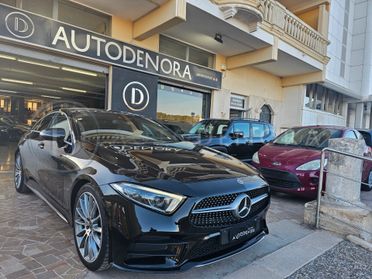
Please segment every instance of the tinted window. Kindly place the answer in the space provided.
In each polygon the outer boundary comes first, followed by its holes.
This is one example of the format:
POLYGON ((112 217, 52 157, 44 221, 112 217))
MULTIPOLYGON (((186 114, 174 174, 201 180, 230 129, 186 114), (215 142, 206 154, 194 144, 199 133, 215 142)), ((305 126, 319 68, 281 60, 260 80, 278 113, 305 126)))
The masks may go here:
POLYGON ((313 127, 301 127, 297 128, 293 128, 288 130, 279 136, 274 140, 274 144, 285 145, 303 146, 305 147, 322 148, 327 147, 329 139, 334 138, 340 138, 342 135, 342 130, 329 128, 313 127))
POLYGON ((371 137, 370 133, 366 132, 361 132, 362 135, 365 140, 366 144, 369 146, 371 146, 371 137))
POLYGON ((357 139, 357 137, 355 133, 353 132, 355 131, 349 130, 345 132, 344 137, 345 138, 357 139))
POLYGON ((133 115, 125 115, 116 113, 102 112, 97 112, 93 113, 89 112, 82 112, 74 115, 74 120, 78 127, 80 133, 82 137, 89 139, 90 137, 94 139, 103 139, 107 141, 134 142, 162 141, 173 142, 179 141, 179 139, 172 133, 157 123, 141 117, 133 115))
POLYGON ((235 122, 233 126, 233 132, 243 132, 244 137, 250 137, 249 124, 250 123, 244 122, 235 122))
POLYGON ((212 120, 210 121, 202 121, 198 123, 190 129, 189 133, 192 134, 198 134, 208 136, 221 136, 225 134, 229 125, 230 121, 228 120, 212 120))
POLYGON ((49 128, 60 128, 64 129, 65 133, 65 140, 67 140, 70 136, 70 129, 69 125, 68 120, 65 115, 61 113, 56 113, 52 121, 52 123, 49 128))
POLYGON ((252 136, 255 138, 262 138, 267 137, 270 133, 270 129, 268 125, 260 123, 251 123, 252 127, 252 136))
POLYGON ((55 114, 49 114, 43 118, 37 123, 35 125, 33 129, 33 130, 40 131, 41 131, 48 128, 51 124, 52 119, 54 115, 55 114))

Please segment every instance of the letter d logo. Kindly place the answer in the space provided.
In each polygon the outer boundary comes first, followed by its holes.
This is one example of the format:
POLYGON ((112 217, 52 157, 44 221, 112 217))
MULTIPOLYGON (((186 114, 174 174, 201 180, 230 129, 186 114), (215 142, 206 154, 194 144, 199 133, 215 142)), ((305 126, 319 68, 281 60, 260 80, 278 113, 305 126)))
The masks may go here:
POLYGON ((135 111, 142 111, 148 106, 150 97, 149 94, 148 90, 145 85, 137 81, 134 81, 129 83, 124 87, 122 95, 125 104, 130 110, 135 111))
POLYGON ((10 12, 5 18, 5 22, 7 30, 14 36, 21 39, 25 39, 30 37, 33 35, 35 28, 34 29, 34 24, 30 17, 25 14, 21 12, 10 12))
POLYGON ((142 90, 138 88, 133 87, 132 90, 131 103, 134 105, 140 105, 144 100, 144 94, 142 90))

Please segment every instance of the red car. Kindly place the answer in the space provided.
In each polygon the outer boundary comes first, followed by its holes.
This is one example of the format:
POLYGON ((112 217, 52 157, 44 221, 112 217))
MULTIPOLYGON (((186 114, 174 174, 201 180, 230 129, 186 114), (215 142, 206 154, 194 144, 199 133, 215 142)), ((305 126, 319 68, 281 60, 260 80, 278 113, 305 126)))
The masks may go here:
MULTIPOLYGON (((260 170, 265 178, 268 182, 272 190, 296 195, 311 199, 316 198, 319 179, 319 175, 321 150, 328 146, 329 139, 334 138, 346 138, 363 139, 362 135, 356 130, 349 128, 333 126, 307 126, 303 127, 295 127, 288 130, 280 135, 272 142, 262 147, 259 151, 254 154, 252 164, 260 170)), ((368 182, 372 176, 370 175, 372 168, 370 164, 365 164, 363 172, 363 181, 368 182)))

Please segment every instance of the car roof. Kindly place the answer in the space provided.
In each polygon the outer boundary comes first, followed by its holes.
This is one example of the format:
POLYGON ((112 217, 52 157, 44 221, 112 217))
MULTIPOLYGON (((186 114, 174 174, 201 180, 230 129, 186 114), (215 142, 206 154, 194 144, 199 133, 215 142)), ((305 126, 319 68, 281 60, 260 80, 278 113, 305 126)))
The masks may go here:
POLYGON ((352 128, 342 126, 332 125, 309 125, 305 126, 295 126, 291 128, 317 128, 332 129, 336 129, 346 131, 344 130, 354 129, 352 128))
POLYGON ((62 108, 56 111, 61 111, 65 113, 69 116, 73 116, 74 115, 82 112, 97 113, 99 112, 104 113, 108 113, 126 115, 136 115, 134 116, 144 117, 144 116, 137 114, 135 114, 128 112, 113 111, 101 109, 93 108, 82 108, 77 107, 73 108, 62 108))
POLYGON ((367 133, 371 134, 372 132, 372 130, 368 129, 360 129, 358 128, 357 130, 362 133, 365 132, 363 133, 367 133))
POLYGON ((261 119, 249 118, 239 118, 229 119, 213 118, 207 118, 202 120, 203 121, 232 121, 230 122, 237 121, 241 121, 254 122, 258 122, 267 124, 271 125, 272 124, 265 121, 259 120, 261 119))

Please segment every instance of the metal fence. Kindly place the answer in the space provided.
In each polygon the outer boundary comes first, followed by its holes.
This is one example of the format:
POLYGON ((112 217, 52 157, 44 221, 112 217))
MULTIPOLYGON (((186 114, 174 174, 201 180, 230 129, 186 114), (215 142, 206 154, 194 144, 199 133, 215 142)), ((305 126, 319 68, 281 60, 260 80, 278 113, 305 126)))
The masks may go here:
MULTIPOLYGON (((367 157, 356 155, 352 153, 339 151, 331 148, 324 148, 321 153, 320 172, 317 199, 316 215, 315 224, 318 229, 320 225, 320 221, 321 215, 320 217, 321 195, 325 196, 336 201, 341 201, 359 208, 367 210, 372 210, 367 207, 360 204, 353 203, 349 201, 343 199, 337 196, 332 195, 323 190, 324 178, 325 174, 332 174, 345 179, 353 182, 357 182, 363 185, 371 186, 372 184, 369 184, 362 181, 356 180, 350 177, 344 176, 343 174, 331 172, 326 169, 326 159, 328 154, 332 153, 341 154, 339 155, 350 157, 361 160, 364 162, 368 161, 372 162, 372 157, 367 157)), ((359 227, 354 227, 368 234, 372 235, 372 231, 367 231, 359 227)), ((342 220, 337 219, 338 221, 343 222, 342 220)), ((346 224, 349 225, 351 224, 346 224)))

